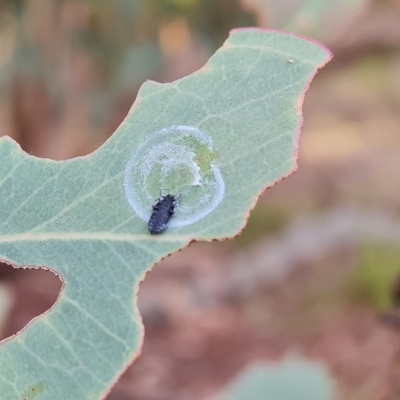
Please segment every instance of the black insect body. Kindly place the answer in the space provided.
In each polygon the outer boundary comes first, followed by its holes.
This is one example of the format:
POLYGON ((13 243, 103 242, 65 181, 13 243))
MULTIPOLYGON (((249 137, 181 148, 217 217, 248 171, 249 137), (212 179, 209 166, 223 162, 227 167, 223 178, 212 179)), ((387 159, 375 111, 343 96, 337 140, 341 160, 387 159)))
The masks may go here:
POLYGON ((167 228, 169 221, 174 214, 175 213, 175 209, 178 203, 180 196, 178 198, 174 195, 168 194, 168 195, 160 197, 157 202, 153 207, 153 211, 149 220, 148 225, 149 230, 151 234, 159 234, 164 232, 167 228))

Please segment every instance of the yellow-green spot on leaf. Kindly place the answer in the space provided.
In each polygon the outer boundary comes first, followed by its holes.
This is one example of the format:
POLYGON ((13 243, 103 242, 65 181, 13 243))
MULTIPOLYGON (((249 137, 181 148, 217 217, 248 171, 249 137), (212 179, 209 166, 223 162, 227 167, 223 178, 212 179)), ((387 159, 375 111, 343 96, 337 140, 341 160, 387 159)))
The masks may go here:
POLYGON ((28 400, 32 400, 36 399, 45 392, 46 386, 44 382, 40 382, 36 384, 27 389, 22 395, 22 398, 28 400))

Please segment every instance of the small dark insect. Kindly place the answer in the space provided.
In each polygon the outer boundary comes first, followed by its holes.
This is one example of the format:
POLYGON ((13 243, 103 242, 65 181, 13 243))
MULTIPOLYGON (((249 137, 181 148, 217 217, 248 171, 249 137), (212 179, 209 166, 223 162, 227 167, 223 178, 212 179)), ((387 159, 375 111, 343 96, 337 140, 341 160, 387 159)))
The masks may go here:
POLYGON ((174 215, 176 206, 177 206, 180 196, 179 197, 169 194, 165 196, 160 196, 157 202, 153 207, 153 211, 149 220, 148 225, 149 230, 152 235, 157 234, 163 233, 167 229, 168 223, 172 216, 174 215))

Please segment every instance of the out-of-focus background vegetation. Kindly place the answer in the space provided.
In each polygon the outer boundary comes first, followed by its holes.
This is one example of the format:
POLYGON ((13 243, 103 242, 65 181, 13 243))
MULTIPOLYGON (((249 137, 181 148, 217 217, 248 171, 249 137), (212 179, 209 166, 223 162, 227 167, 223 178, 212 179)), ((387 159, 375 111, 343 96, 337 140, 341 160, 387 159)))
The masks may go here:
MULTIPOLYGON (((147 335, 141 357, 128 369, 109 396, 109 400, 170 400, 202 399, 218 389, 252 361, 276 361, 292 353, 324 363, 336 381, 341 399, 386 400, 399 399, 400 386, 400 204, 400 0, 195 0, 0 0, 0 134, 14 137, 27 152, 42 157, 66 159, 91 152, 107 139, 126 115, 142 82, 150 78, 164 83, 182 77, 201 67, 234 27, 251 26, 289 30, 319 40, 333 51, 335 58, 315 79, 304 103, 304 126, 300 145, 298 173, 263 194, 241 237, 225 243, 197 243, 160 263, 147 277, 138 296, 147 335)), ((32 318, 48 309, 55 302, 62 283, 50 272, 15 270, 5 265, 0 268, 0 338, 16 333, 32 318)))

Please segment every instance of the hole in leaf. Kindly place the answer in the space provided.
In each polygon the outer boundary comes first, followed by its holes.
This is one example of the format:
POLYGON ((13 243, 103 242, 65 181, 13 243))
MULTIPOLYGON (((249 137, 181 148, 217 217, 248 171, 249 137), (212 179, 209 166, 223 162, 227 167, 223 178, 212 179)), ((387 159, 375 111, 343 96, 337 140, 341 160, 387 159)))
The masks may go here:
POLYGON ((47 311, 53 306, 57 299, 62 286, 61 280, 51 271, 39 269, 28 269, 16 268, 0 262, 0 293, 5 298, 0 300, 0 340, 7 338, 23 329, 31 320, 47 311), (1 307, 3 306, 8 308, 2 320, 1 307))

